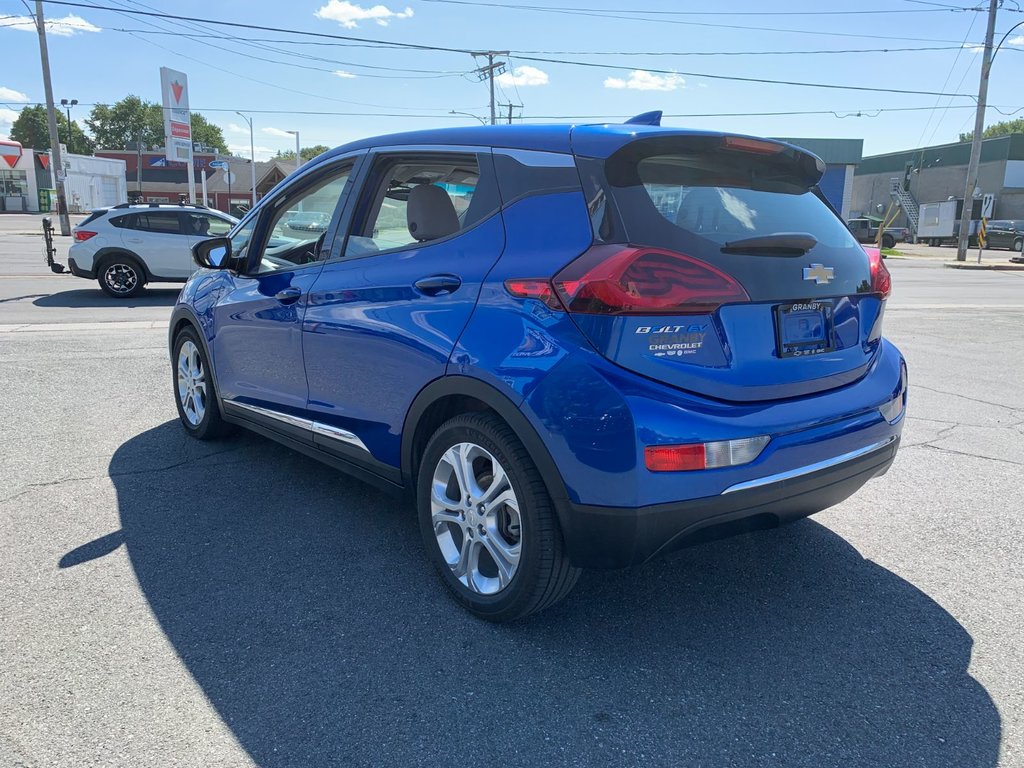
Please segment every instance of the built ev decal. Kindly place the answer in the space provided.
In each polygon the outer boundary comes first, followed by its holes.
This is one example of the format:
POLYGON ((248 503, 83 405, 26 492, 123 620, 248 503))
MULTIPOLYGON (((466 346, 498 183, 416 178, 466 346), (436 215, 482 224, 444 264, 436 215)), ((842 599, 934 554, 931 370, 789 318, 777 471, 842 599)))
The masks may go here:
POLYGON ((694 354, 703 347, 708 324, 691 324, 687 325, 640 326, 635 329, 635 335, 644 335, 648 346, 648 350, 656 356, 682 356, 694 354))

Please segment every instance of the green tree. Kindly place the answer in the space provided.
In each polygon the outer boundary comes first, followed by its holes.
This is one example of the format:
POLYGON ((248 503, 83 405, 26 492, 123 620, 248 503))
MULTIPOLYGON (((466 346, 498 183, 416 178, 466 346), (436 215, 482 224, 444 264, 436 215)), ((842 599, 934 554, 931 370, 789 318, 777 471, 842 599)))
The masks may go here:
MULTIPOLYGON (((322 153, 327 151, 331 148, 323 144, 306 147, 301 147, 301 155, 303 162, 307 162, 322 153)), ((295 154, 294 150, 282 151, 279 150, 275 155, 274 159, 284 162, 294 162, 295 154)))
MULTIPOLYGON (((130 95, 111 105, 99 105, 93 108, 86 122, 98 146, 105 149, 126 149, 140 139, 145 147, 164 146, 164 125, 163 110, 160 105, 130 95)), ((191 117, 193 140, 215 149, 222 154, 227 154, 227 148, 222 131, 219 127, 210 123, 201 113, 192 112, 191 117)))
MULTIPOLYGON (((985 128, 983 132, 983 138, 989 138, 1016 133, 1024 133, 1024 118, 1014 120, 998 122, 985 128)), ((961 142, 970 142, 973 138, 973 132, 961 133, 959 138, 961 142)))
MULTIPOLYGON (((44 152, 51 148, 46 109, 40 105, 24 107, 12 126, 10 133, 11 139, 20 142, 23 146, 44 152)), ((91 155, 95 147, 91 140, 76 122, 72 121, 69 128, 66 115, 58 111, 57 118, 59 139, 71 153, 91 155)))

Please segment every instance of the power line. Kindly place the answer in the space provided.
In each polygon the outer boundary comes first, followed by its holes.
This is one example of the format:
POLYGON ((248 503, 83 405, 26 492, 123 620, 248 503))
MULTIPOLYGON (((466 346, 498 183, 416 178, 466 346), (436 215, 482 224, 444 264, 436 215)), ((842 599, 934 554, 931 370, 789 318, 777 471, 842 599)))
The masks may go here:
MULTIPOLYGON (((692 11, 633 9, 596 8, 572 6, 543 6, 543 10, 578 11, 589 11, 605 13, 624 13, 675 16, 814 16, 869 15, 960 12, 977 11, 976 7, 947 6, 919 9, 876 9, 813 11, 692 11)), ((540 6, 527 6, 498 2, 482 2, 478 0, 422 0, 422 2, 496 8, 522 8, 539 11, 540 6)))
MULTIPOLYGON (((208 24, 310 36, 367 42, 378 42, 383 45, 413 49, 472 54, 480 52, 466 49, 420 44, 377 41, 359 37, 293 30, 236 22, 208 19, 145 11, 127 10, 65 0, 45 0, 51 4, 135 14, 144 16, 185 21, 196 21, 208 24)), ((711 73, 648 69, 652 73, 677 75, 708 79, 762 84, 783 85, 794 87, 912 95, 941 95, 937 92, 916 90, 794 81, 734 76, 711 73)), ((519 55, 518 59, 522 60, 619 71, 635 69, 637 67, 575 61, 571 60, 519 55)), ((948 94, 966 98, 974 98, 969 94, 948 94)), ((321 94, 305 94, 327 99, 321 94)))

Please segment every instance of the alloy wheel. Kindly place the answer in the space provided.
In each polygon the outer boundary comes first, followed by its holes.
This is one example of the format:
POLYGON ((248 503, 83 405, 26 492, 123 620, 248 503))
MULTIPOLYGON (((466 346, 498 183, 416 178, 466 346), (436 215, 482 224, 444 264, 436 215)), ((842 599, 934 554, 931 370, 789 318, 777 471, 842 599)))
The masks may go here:
POLYGON ((519 509, 519 503, 506 471, 492 454, 475 443, 464 442, 451 446, 442 456, 434 470, 431 488, 431 521, 438 546, 446 563, 457 580, 474 593, 493 596, 510 585, 518 569, 522 552, 522 520, 519 509))
POLYGON ((177 385, 179 400, 184 414, 190 425, 196 427, 202 422, 206 412, 207 392, 205 373, 199 351, 195 344, 190 340, 186 340, 179 349, 177 365, 177 385))
POLYGON ((110 266, 105 270, 103 279, 108 288, 115 294, 129 294, 138 284, 139 280, 137 272, 132 266, 122 263, 117 263, 110 266))

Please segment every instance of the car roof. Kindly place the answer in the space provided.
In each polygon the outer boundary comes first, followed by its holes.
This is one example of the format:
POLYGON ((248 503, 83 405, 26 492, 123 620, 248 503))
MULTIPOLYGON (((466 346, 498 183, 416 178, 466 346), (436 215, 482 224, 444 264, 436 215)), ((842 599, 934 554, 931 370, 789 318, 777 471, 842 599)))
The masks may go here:
MULTIPOLYGON (((311 160, 306 165, 317 165, 338 156, 360 150, 383 147, 489 146, 499 148, 567 153, 588 157, 606 158, 623 145, 638 138, 673 135, 686 136, 723 136, 736 134, 654 125, 626 123, 620 124, 565 124, 483 125, 420 130, 361 139, 328 151, 311 160)), ((795 149, 802 153, 811 154, 807 150, 776 140, 769 140, 795 149)))

